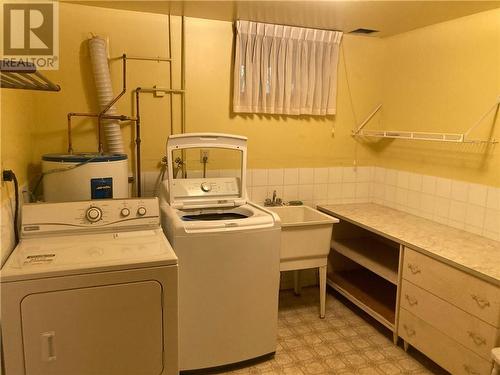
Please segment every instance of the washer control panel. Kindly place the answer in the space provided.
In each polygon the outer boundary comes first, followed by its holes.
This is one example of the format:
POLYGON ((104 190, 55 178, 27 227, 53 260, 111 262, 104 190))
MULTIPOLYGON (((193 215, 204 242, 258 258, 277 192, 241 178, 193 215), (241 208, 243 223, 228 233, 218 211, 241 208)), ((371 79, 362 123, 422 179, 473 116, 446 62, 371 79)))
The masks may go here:
POLYGON ((43 232, 89 229, 104 227, 151 226, 158 227, 160 222, 159 213, 159 206, 157 198, 102 200, 89 201, 54 203, 45 203, 27 204, 23 206, 23 213, 22 232, 24 236, 43 232))
POLYGON ((230 197, 236 197, 240 195, 240 179, 236 177, 224 177, 222 178, 204 178, 182 179, 177 179, 172 183, 174 196, 176 200, 181 200, 184 198, 209 197, 221 197, 225 196, 230 197))

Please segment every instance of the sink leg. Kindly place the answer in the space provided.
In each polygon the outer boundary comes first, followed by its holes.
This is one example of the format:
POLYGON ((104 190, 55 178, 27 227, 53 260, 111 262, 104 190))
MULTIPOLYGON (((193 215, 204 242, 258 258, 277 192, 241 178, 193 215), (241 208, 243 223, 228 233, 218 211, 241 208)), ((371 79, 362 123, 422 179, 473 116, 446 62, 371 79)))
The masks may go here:
POLYGON ((320 318, 325 318, 326 302, 326 285, 327 269, 327 265, 319 267, 319 271, 320 303, 320 318))
POLYGON ((294 283, 294 292, 297 296, 301 294, 300 275, 300 270, 295 270, 293 271, 294 283))

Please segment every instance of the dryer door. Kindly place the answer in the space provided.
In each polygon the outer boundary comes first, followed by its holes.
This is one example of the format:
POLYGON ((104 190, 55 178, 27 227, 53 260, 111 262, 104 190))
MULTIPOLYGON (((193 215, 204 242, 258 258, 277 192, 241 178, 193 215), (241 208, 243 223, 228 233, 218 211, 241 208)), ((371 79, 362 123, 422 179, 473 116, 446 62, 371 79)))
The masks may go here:
POLYGON ((162 287, 156 280, 132 283, 31 294, 24 299, 21 305, 26 375, 138 375, 157 375, 162 373, 163 366, 162 287))

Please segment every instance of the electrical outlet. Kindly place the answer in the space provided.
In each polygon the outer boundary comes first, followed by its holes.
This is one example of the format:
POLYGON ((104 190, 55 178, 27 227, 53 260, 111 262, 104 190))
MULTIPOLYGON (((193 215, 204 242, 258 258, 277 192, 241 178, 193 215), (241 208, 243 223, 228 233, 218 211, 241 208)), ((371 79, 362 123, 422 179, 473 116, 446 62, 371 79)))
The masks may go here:
POLYGON ((209 150, 200 149, 200 163, 208 162, 209 158, 209 150))

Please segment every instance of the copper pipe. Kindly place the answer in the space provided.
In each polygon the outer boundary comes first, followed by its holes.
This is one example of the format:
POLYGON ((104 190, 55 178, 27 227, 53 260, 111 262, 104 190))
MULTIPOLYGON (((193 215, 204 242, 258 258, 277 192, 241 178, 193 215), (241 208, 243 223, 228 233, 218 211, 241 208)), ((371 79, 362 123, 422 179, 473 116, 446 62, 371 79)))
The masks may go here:
POLYGON ((135 120, 136 128, 136 137, 135 141, 136 145, 136 162, 137 184, 137 196, 140 197, 142 196, 141 165, 141 144, 140 121, 140 102, 139 97, 141 89, 140 87, 135 90, 136 104, 136 122, 135 120))
POLYGON ((97 114, 93 113, 68 113, 68 152, 72 153, 73 151, 71 135, 71 117, 75 116, 86 117, 97 117, 98 133, 98 152, 101 153, 103 152, 102 134, 102 119, 116 119, 122 121, 134 121, 136 120, 128 116, 120 115, 107 115, 106 112, 125 94, 127 85, 126 84, 126 54, 123 54, 121 58, 123 62, 122 77, 122 90, 102 111, 97 114))
MULTIPOLYGON (((172 43, 171 16, 172 15, 168 14, 168 46, 169 56, 171 60, 172 58, 172 43)), ((173 105, 173 97, 171 94, 169 98, 170 104, 170 134, 173 135, 174 133, 174 128, 173 105)), ((173 88, 173 69, 172 64, 169 64, 169 89, 172 90, 173 88)))
MULTIPOLYGON (((99 118, 99 116, 104 119, 113 119, 121 121, 131 121, 135 122, 137 120, 136 118, 124 115, 105 115, 107 114, 101 115, 98 113, 83 113, 71 112, 67 114, 68 126, 68 132, 67 130, 68 138, 68 151, 71 155, 73 153, 72 140, 72 123, 71 121, 72 117, 82 117, 99 118)), ((98 141, 100 146, 99 148, 99 152, 102 152, 101 148, 102 142, 101 136, 101 132, 99 130, 98 137, 98 141)))
POLYGON ((68 144, 68 152, 69 154, 73 154, 72 139, 71 119, 71 113, 68 113, 67 116, 67 126, 68 144))

